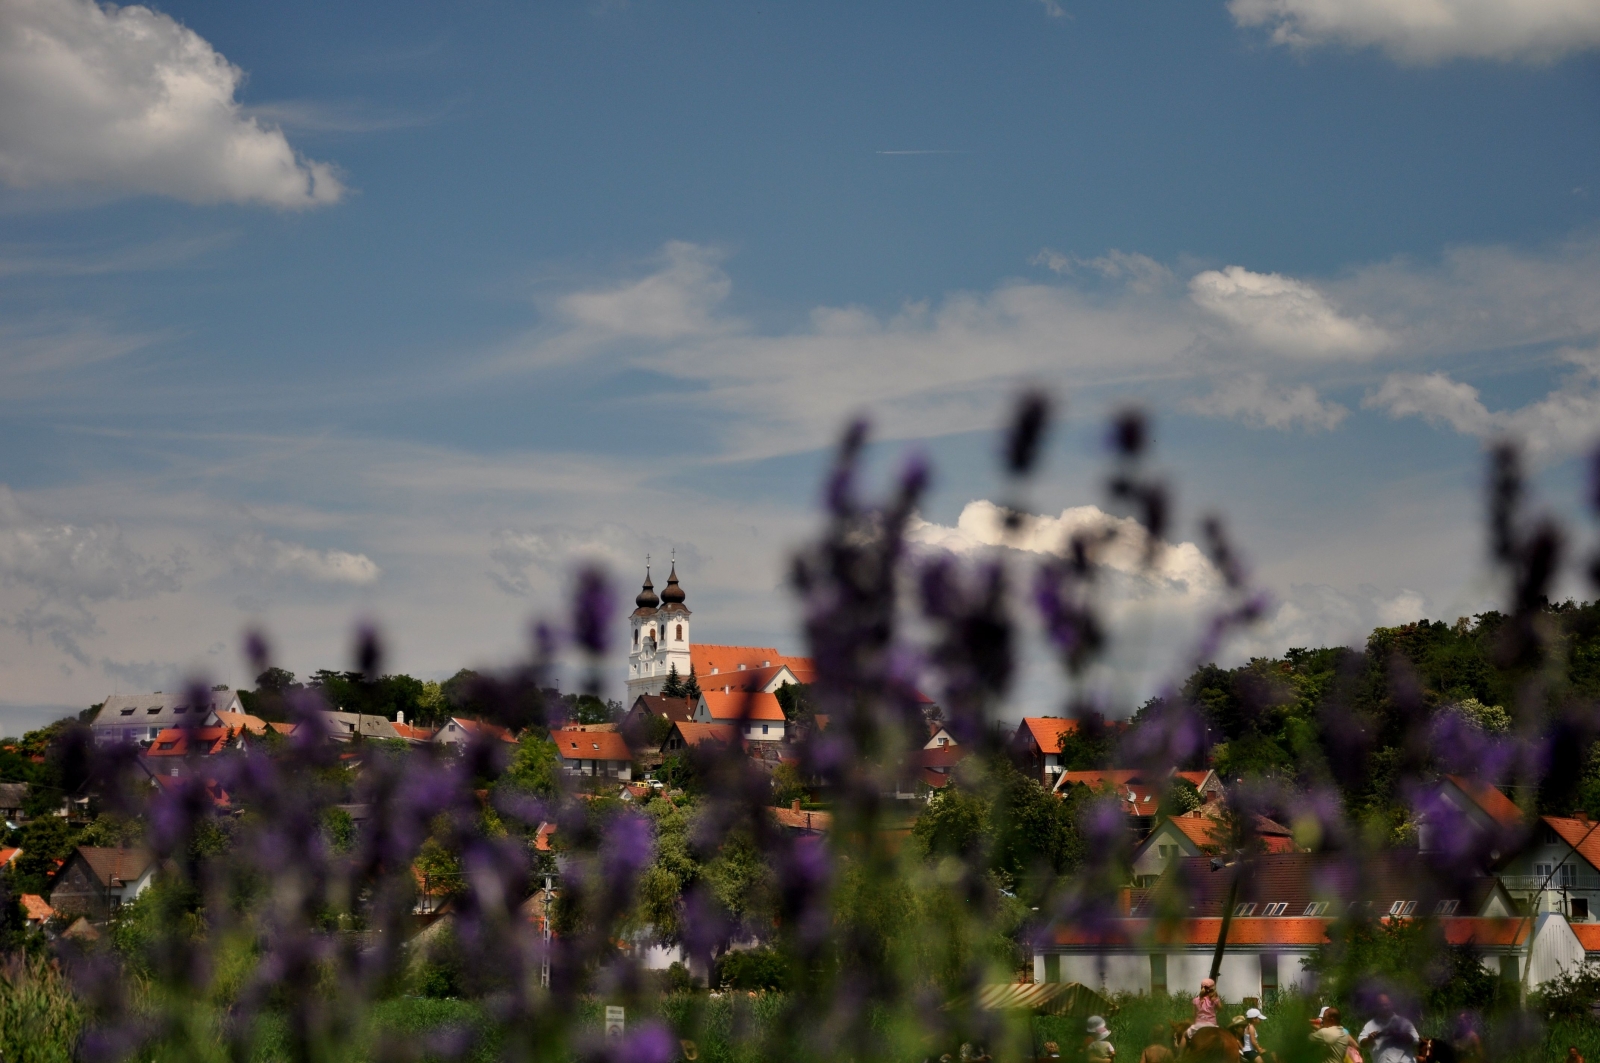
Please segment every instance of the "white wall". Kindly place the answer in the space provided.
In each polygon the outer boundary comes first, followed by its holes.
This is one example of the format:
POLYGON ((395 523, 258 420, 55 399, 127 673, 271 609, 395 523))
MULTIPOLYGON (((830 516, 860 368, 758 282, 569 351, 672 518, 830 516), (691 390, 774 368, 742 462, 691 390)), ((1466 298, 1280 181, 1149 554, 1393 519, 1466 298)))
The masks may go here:
MULTIPOLYGON (((1062 982, 1078 982, 1102 992, 1148 994, 1151 990, 1151 952, 1060 952, 1060 977, 1062 982)), ((1224 954, 1217 989, 1225 1001, 1236 1002, 1247 996, 1259 998, 1262 994, 1260 948, 1252 945, 1248 950, 1232 947, 1224 954)), ((1198 993, 1201 980, 1208 977, 1212 960, 1211 947, 1164 952, 1167 958, 1167 990, 1171 993, 1191 998, 1198 993)), ((1311 954, 1304 950, 1278 953, 1279 990, 1312 989, 1312 978, 1301 962, 1311 954)), ((1045 980, 1044 952, 1037 952, 1034 961, 1035 981, 1045 980)))
POLYGON ((1534 988, 1582 964, 1585 958, 1585 951, 1565 918, 1559 915, 1548 915, 1536 919, 1531 954, 1528 959, 1527 988, 1534 988))

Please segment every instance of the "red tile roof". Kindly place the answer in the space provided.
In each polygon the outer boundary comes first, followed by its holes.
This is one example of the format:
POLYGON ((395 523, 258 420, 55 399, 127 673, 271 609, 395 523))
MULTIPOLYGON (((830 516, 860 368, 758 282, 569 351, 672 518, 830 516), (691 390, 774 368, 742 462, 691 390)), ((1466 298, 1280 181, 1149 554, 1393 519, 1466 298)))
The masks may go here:
POLYGON ((1593 820, 1564 817, 1544 816, 1541 821, 1549 826, 1595 868, 1600 869, 1600 829, 1593 820))
POLYGON ((594 731, 554 730, 549 733, 563 759, 576 760, 631 761, 633 756, 622 735, 614 731, 594 731))
POLYGON ((542 822, 537 830, 534 849, 545 852, 552 851, 552 839, 556 829, 556 825, 548 822, 542 822))
POLYGON ((692 719, 697 700, 690 698, 673 698, 656 695, 640 695, 635 701, 635 705, 643 703, 642 708, 651 714, 675 721, 692 719))
MULTIPOLYGON (((690 647, 691 663, 698 681, 704 684, 709 676, 738 671, 741 663, 748 669, 774 666, 789 660, 772 647, 741 646, 700 644, 696 643, 690 647)), ((806 659, 806 669, 811 670, 810 661, 806 659)))
POLYGON ((506 727, 491 723, 468 718, 452 717, 451 722, 457 724, 460 729, 469 735, 483 734, 511 744, 516 744, 517 740, 506 727))
POLYGON ((1511 827, 1520 826, 1523 822, 1523 812, 1499 789, 1472 777, 1452 775, 1446 777, 1465 793, 1488 815, 1503 826, 1511 827))
POLYGON ((0 866, 8 865, 21 851, 21 848, 7 847, 0 847, 0 866))
POLYGON ((55 915, 55 911, 39 894, 22 894, 21 899, 27 919, 42 921, 47 920, 55 915))
POLYGON ((1507 946, 1519 945, 1525 942, 1533 921, 1522 918, 1487 918, 1457 917, 1440 920, 1447 942, 1453 946, 1472 945, 1480 947, 1507 946))
POLYGON ((739 692, 724 694, 720 692, 704 691, 702 695, 713 721, 733 721, 744 719, 755 721, 783 721, 785 717, 781 705, 774 694, 754 692, 739 692))
POLYGON ((1202 850, 1223 845, 1226 841, 1225 828, 1219 820, 1209 816, 1197 814, 1188 814, 1169 818, 1169 822, 1192 842, 1202 850))
POLYGON ((1016 736, 1019 740, 1025 735, 1029 736, 1040 751, 1047 753, 1059 753, 1061 737, 1077 728, 1077 720, 1053 717, 1027 717, 1022 721, 1016 736))
POLYGON ((914 751, 911 756, 912 763, 918 767, 931 769, 938 768, 949 769, 971 754, 971 750, 966 747, 953 745, 920 749, 914 751))
MULTIPOLYGON (((762 690, 776 678, 787 666, 782 664, 774 664, 767 667, 752 667, 742 670, 724 671, 719 674, 704 676, 697 675, 697 682, 703 691, 728 689, 732 691, 753 690, 762 690)), ((807 682, 790 668, 790 672, 798 682, 807 682)))
MULTIPOLYGON (((1107 947, 1158 944, 1178 946, 1215 944, 1223 921, 1219 916, 1173 920, 1157 920, 1137 918, 1111 920, 1097 927, 1085 923, 1056 926, 1051 934, 1055 945, 1107 947)), ((1327 941, 1327 928, 1334 920, 1313 917, 1269 918, 1253 917, 1231 919, 1228 939, 1229 945, 1318 945, 1327 941)))
POLYGON ((238 732, 235 728, 223 726, 191 729, 171 728, 161 730, 143 755, 147 757, 176 757, 189 755, 193 742, 193 752, 199 755, 211 755, 221 752, 238 732))
POLYGON ((393 726, 398 735, 402 738, 410 741, 423 742, 431 741, 437 732, 436 728, 396 722, 393 726))
POLYGON ((1571 927, 1585 951, 1591 953, 1600 951, 1600 923, 1573 923, 1571 927))
POLYGON ((678 722, 673 725, 687 747, 696 747, 707 741, 728 745, 738 742, 739 738, 737 727, 728 724, 712 723, 678 722))
POLYGON ((770 809, 780 826, 796 830, 804 830, 819 833, 832 829, 832 813, 824 811, 799 810, 792 808, 775 807, 770 809))

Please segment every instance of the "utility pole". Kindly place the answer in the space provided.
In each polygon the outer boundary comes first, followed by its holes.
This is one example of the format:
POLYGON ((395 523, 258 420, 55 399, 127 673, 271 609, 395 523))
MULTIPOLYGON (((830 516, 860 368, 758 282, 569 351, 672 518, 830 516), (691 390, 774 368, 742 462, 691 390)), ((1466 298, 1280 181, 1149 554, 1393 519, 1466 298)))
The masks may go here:
POLYGON ((540 977, 540 983, 541 987, 548 989, 550 985, 550 951, 552 938, 550 918, 551 892, 552 879, 548 873, 544 878, 543 901, 543 948, 541 956, 540 977))

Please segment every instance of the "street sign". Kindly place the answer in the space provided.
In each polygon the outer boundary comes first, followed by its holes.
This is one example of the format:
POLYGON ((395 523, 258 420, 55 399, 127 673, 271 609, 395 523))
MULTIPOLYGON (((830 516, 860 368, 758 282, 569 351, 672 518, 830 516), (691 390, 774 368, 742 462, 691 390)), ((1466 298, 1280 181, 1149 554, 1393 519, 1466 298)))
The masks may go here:
POLYGON ((620 1006, 605 1006, 605 1035, 607 1039, 620 1038, 625 1034, 625 1009, 620 1006))

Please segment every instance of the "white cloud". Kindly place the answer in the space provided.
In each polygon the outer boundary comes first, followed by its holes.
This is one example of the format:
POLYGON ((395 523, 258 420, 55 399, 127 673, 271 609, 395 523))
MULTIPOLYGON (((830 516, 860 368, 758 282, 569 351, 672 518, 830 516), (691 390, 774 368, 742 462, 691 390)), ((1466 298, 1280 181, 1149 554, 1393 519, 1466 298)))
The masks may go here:
POLYGON ((0 180, 19 188, 82 186, 113 194, 157 194, 197 203, 238 202, 297 209, 338 202, 345 190, 330 166, 299 157, 281 131, 244 114, 234 95, 245 75, 198 35, 170 17, 142 6, 104 7, 92 0, 0 0, 0 180))
POLYGON ((1111 249, 1104 255, 1093 258, 1084 258, 1067 255, 1049 248, 1043 248, 1029 261, 1035 265, 1041 265, 1058 274, 1071 274, 1081 267, 1108 279, 1125 281, 1132 290, 1142 293, 1152 292, 1172 280, 1173 274, 1169 268, 1144 254, 1111 249))
POLYGON ((239 537, 233 544, 231 555, 235 564, 244 569, 279 576, 293 576, 319 583, 365 585, 375 582, 382 574, 381 568, 364 554, 335 550, 319 550, 300 544, 252 534, 239 537))
POLYGON ((717 334, 730 326, 714 316, 715 309, 728 295, 732 283, 720 267, 721 254, 709 248, 675 240, 664 247, 664 267, 640 280, 598 290, 571 293, 557 300, 555 312, 572 325, 597 333, 600 338, 626 338, 669 340, 717 334))
POLYGON ((1331 430, 1339 425, 1349 413, 1341 404, 1323 402, 1312 387, 1306 384, 1291 388, 1271 386, 1263 374, 1251 373, 1220 384, 1208 395, 1184 401, 1184 408, 1203 415, 1240 421, 1250 426, 1286 429, 1302 426, 1309 431, 1319 429, 1331 430))
POLYGON ((1006 510, 986 499, 967 502, 953 527, 933 524, 914 516, 906 533, 909 540, 921 545, 960 554, 998 548, 1062 557, 1075 534, 1106 540, 1096 559, 1105 570, 1127 581, 1120 585, 1123 594, 1141 597, 1158 594, 1198 599, 1215 593, 1222 585, 1221 576, 1193 542, 1163 543, 1152 565, 1146 565, 1148 536, 1143 526, 1131 517, 1117 517, 1091 505, 1067 508, 1059 516, 1027 515, 1015 531, 1006 528, 1006 510))
POLYGON ((1568 360, 1580 367, 1563 385, 1536 402, 1514 410, 1489 411, 1476 388, 1453 379, 1443 372, 1389 375, 1379 389, 1362 400, 1364 407, 1385 409, 1393 417, 1418 416, 1433 424, 1445 423, 1459 433, 1485 439, 1503 436, 1518 440, 1534 458, 1557 458, 1585 452, 1600 438, 1600 350, 1582 351, 1564 351, 1568 360))
POLYGON ((1231 326, 1240 339, 1265 350, 1300 357, 1367 356, 1388 348, 1393 340, 1365 316, 1349 316, 1315 288, 1299 280, 1274 273, 1256 273, 1237 265, 1222 270, 1207 270, 1190 279, 1190 295, 1195 304, 1231 326))
POLYGON ((1228 9, 1239 26, 1269 28, 1273 43, 1298 47, 1333 45, 1379 48, 1402 63, 1427 64, 1460 57, 1506 61, 1547 62, 1600 45, 1600 6, 1592 0, 1229 0, 1228 9))

